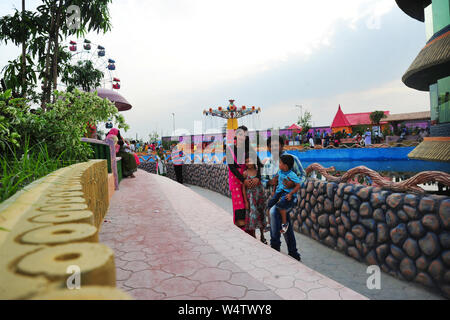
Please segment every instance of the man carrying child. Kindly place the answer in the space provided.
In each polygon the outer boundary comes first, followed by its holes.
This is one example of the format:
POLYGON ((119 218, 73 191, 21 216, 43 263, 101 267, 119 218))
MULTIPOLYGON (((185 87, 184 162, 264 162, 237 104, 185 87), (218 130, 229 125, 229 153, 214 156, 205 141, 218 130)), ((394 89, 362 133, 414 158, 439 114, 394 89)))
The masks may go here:
MULTIPOLYGON (((279 182, 277 174, 279 170, 279 166, 278 159, 287 153, 283 150, 284 146, 284 139, 280 136, 272 142, 272 137, 268 138, 267 143, 268 151, 271 152, 271 157, 266 161, 263 169, 262 180, 263 185, 267 188, 273 187, 279 184, 283 185, 288 190, 296 187, 296 183, 290 180, 292 179, 288 177, 279 182)), ((281 213, 277 205, 274 205, 268 208, 270 213, 270 228, 271 238, 270 243, 272 248, 280 252, 281 241, 282 219, 281 213)), ((293 201, 289 202, 293 205, 286 210, 286 216, 287 230, 283 233, 287 246, 289 255, 298 260, 301 260, 300 255, 297 250, 295 237, 293 227, 290 221, 289 210, 296 204, 297 198, 292 197, 293 201)), ((299 179, 300 186, 306 179, 306 174, 299 159, 295 156, 291 155, 294 161, 291 169, 299 179)))
POLYGON ((288 230, 289 224, 286 217, 286 212, 294 206, 297 201, 297 194, 300 188, 300 184, 301 180, 292 170, 294 163, 294 159, 292 155, 287 154, 283 154, 280 158, 279 165, 279 170, 277 174, 278 178, 278 182, 272 194, 272 198, 268 201, 268 207, 271 208, 274 206, 279 210, 281 217, 281 228, 280 232, 284 234, 288 230), (295 188, 289 188, 284 185, 284 181, 291 181, 295 183, 295 188))

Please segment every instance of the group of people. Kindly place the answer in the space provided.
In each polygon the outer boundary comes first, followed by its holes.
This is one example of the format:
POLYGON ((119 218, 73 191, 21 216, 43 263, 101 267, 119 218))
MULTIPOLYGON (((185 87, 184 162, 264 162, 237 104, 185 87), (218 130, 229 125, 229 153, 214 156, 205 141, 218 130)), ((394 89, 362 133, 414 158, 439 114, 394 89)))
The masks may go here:
MULTIPOLYGON (((270 136, 267 143, 271 157, 265 160, 263 165, 251 144, 248 135, 248 130, 244 125, 236 130, 232 144, 226 144, 226 161, 228 168, 229 187, 231 194, 233 210, 233 223, 251 236, 256 237, 256 230, 259 229, 261 236, 260 240, 267 245, 264 233, 270 230, 270 246, 279 252, 281 244, 281 235, 284 235, 288 250, 288 254, 298 260, 302 260, 297 249, 293 226, 290 220, 289 212, 298 202, 297 195, 302 183, 306 180, 306 174, 299 159, 292 155, 287 154, 284 150, 285 140, 281 137, 274 142, 270 136), (265 198, 267 193, 271 193, 270 198, 265 198)), ((173 145, 171 152, 171 157, 177 182, 183 183, 183 176, 182 171, 185 155, 180 145, 173 145)))
POLYGON ((143 147, 143 152, 147 153, 149 152, 153 152, 157 151, 160 147, 157 143, 153 142, 151 143, 145 143, 143 147))
POLYGON ((247 127, 241 126, 236 131, 233 145, 227 145, 227 163, 229 171, 229 187, 231 192, 233 209, 233 220, 234 224, 250 235, 256 237, 255 233, 256 229, 260 229, 262 242, 267 243, 263 233, 270 230, 270 246, 279 252, 281 244, 280 237, 284 235, 288 249, 288 254, 299 261, 301 258, 297 248, 292 224, 290 220, 289 212, 298 201, 297 194, 301 185, 306 179, 306 174, 298 158, 283 151, 284 140, 281 136, 277 141, 272 141, 270 136, 267 143, 271 157, 263 164, 258 157, 256 152, 250 145, 247 127), (265 198, 265 189, 269 189, 271 194, 270 200, 265 198))
POLYGON ((419 142, 423 141, 426 136, 427 138, 430 134, 430 128, 428 127, 424 129, 425 128, 420 128, 416 127, 413 131, 412 129, 407 127, 403 127, 401 130, 400 134, 400 138, 396 141, 399 142, 405 140, 407 135, 416 134, 417 136, 417 141, 419 141, 419 142))
POLYGON ((128 178, 135 178, 134 172, 138 171, 137 170, 137 166, 139 165, 140 161, 138 157, 132 150, 132 146, 129 142, 124 140, 121 135, 119 129, 113 128, 107 133, 106 139, 110 139, 114 141, 116 156, 121 157, 122 173, 123 177, 128 178))
POLYGON ((325 130, 321 131, 319 130, 312 132, 308 132, 305 136, 297 135, 295 139, 303 143, 308 143, 312 149, 313 148, 318 145, 321 146, 326 147, 333 144, 337 148, 340 144, 341 137, 348 137, 344 130, 341 135, 333 132, 329 132, 325 130))
MULTIPOLYGON (((347 133, 344 128, 342 132, 328 132, 324 130, 323 132, 317 131, 313 133, 308 132, 306 139, 312 149, 316 145, 320 145, 325 148, 330 145, 338 148, 341 143, 341 139, 352 138, 352 134, 347 133)), ((381 131, 375 130, 373 134, 369 127, 363 134, 356 133, 353 137, 356 141, 356 143, 369 146, 373 143, 381 143, 383 139, 383 135, 381 131)))

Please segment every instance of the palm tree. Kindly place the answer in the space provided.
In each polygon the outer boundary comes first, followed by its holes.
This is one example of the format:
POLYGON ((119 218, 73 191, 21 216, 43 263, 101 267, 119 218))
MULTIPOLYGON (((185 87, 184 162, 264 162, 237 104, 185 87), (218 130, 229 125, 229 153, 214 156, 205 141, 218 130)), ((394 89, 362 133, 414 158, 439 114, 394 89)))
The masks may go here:
POLYGON ((378 126, 381 120, 381 119, 386 117, 385 113, 382 111, 375 111, 370 114, 370 119, 372 122, 374 124, 378 126))

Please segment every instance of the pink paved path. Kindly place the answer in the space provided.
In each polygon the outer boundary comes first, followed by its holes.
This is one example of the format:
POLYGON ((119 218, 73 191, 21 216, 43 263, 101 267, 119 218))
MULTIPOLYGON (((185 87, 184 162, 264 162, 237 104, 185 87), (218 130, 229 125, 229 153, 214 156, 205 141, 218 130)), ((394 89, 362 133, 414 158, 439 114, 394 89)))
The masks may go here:
POLYGON ((316 272, 290 257, 276 251, 258 241, 234 226, 229 214, 208 200, 170 179, 138 170, 135 179, 124 179, 120 185, 120 189, 112 197, 108 214, 100 232, 100 241, 111 247, 115 251, 117 274, 117 287, 129 292, 135 299, 240 299, 263 300, 290 299, 368 299, 363 296, 316 272))

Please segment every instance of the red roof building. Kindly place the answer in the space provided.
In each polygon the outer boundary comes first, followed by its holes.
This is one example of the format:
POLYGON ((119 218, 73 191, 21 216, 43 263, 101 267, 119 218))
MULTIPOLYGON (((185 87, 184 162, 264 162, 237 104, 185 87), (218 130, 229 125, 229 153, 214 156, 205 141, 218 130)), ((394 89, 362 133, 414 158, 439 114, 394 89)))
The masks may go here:
POLYGON ((351 125, 344 113, 343 113, 340 104, 337 112, 332 123, 331 128, 337 128, 350 127, 351 125))
POLYGON ((301 127, 294 123, 295 124, 293 124, 289 127, 288 128, 288 129, 293 130, 297 130, 301 131, 302 129, 302 127, 301 127))
MULTIPOLYGON (((373 125, 370 119, 371 112, 359 113, 344 114, 342 110, 340 104, 331 126, 333 132, 343 131, 344 129, 348 133, 352 133, 352 127, 362 125, 372 126, 373 125)), ((382 127, 388 123, 381 121, 380 124, 382 127)), ((385 116, 389 115, 389 111, 384 111, 385 116)))

